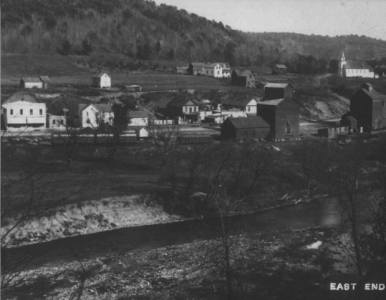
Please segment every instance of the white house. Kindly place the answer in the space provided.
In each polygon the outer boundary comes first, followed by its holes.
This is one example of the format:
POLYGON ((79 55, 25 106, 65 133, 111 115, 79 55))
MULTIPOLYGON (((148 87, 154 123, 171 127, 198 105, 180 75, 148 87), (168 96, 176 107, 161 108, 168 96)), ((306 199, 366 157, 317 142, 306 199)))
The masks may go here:
POLYGON ((67 117, 64 115, 59 115, 47 114, 47 127, 53 129, 62 130, 66 128, 67 124, 67 117))
POLYGON ((258 97, 250 97, 246 96, 248 97, 232 98, 224 99, 221 104, 223 113, 226 113, 226 111, 237 110, 239 110, 243 112, 244 116, 250 115, 256 116, 257 112, 257 103, 262 99, 258 97))
POLYGON ((129 124, 127 125, 132 126, 147 126, 148 124, 148 118, 149 120, 148 112, 144 111, 130 111, 128 112, 129 124))
POLYGON ((41 130, 46 128, 46 103, 37 103, 34 97, 30 95, 20 94, 15 94, 6 100, 2 106, 2 110, 3 116, 5 120, 5 124, 6 128, 10 131, 41 130))
POLYGON ((92 86, 98 87, 101 88, 110 88, 111 86, 111 77, 109 74, 105 73, 100 73, 92 76, 92 86))
POLYGON ((373 78, 375 77, 374 72, 374 70, 370 67, 366 61, 346 61, 345 57, 344 52, 342 52, 342 56, 340 61, 339 64, 339 75, 343 77, 356 77, 369 78, 373 78))
POLYGON ((37 78, 27 77, 20 79, 20 87, 23 88, 43 88, 43 82, 40 78, 36 77, 37 78))
POLYGON ((114 117, 114 113, 110 104, 79 104, 78 113, 81 127, 84 128, 88 127, 93 128, 97 128, 100 124, 105 123, 113 125, 114 117))
POLYGON ((214 78, 223 78, 224 76, 228 78, 230 77, 230 68, 229 64, 225 63, 221 63, 215 62, 216 63, 212 63, 205 65, 204 70, 204 75, 216 77, 214 78), (224 71, 225 69, 225 73, 224 71), (229 72, 229 76, 228 74, 229 72))

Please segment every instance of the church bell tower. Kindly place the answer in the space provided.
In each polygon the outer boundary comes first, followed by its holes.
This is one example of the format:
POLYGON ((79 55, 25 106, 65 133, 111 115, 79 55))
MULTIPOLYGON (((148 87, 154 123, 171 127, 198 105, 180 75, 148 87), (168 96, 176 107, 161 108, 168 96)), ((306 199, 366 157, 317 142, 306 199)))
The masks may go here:
POLYGON ((346 73, 345 75, 345 71, 346 61, 344 53, 342 50, 342 54, 339 64, 339 75, 343 77, 345 77, 346 73))

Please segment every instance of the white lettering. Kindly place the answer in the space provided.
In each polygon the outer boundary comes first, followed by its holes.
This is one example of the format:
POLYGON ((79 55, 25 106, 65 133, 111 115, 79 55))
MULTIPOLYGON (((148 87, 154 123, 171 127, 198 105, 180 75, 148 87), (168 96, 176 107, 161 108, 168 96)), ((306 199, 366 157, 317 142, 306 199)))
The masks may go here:
POLYGON ((330 290, 336 290, 336 283, 330 283, 330 290))
POLYGON ((385 284, 379 284, 379 290, 385 290, 385 284))
POLYGON ((370 290, 370 284, 365 284, 365 290, 370 290))
POLYGON ((352 290, 355 290, 357 283, 351 283, 352 287, 352 290))
POLYGON ((343 286, 340 282, 337 286, 336 290, 343 290, 343 286))

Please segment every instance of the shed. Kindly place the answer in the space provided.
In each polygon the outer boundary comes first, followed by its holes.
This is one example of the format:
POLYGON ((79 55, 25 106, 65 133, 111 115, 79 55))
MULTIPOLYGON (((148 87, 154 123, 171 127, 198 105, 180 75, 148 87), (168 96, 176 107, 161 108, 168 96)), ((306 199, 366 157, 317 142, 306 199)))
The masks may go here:
POLYGON ((47 76, 41 76, 39 77, 42 83, 43 90, 44 89, 45 89, 49 88, 50 80, 51 79, 47 76))
POLYGON ((348 112, 347 114, 343 115, 341 121, 340 120, 340 125, 343 126, 348 127, 349 131, 356 131, 357 129, 357 119, 355 119, 351 114, 350 116, 348 112))
POLYGON ((270 125, 261 117, 242 117, 238 118, 227 118, 221 125, 221 137, 223 140, 227 139, 231 139, 236 141, 248 139, 265 139, 269 135, 270 131, 270 125))
POLYGON ((291 84, 287 83, 267 83, 264 87, 264 99, 262 100, 269 100, 285 98, 292 98, 293 96, 293 87, 291 84))
POLYGON ((285 65, 281 64, 275 64, 274 66, 273 64, 272 71, 272 75, 285 74, 287 74, 287 67, 285 65))

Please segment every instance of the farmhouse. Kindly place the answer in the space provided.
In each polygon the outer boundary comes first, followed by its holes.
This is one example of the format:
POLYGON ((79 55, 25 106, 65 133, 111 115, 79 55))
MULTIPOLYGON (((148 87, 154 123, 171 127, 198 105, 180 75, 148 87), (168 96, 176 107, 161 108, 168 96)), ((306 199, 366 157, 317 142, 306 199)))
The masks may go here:
POLYGON ((2 112, 4 119, 4 124, 7 130, 14 131, 18 131, 42 129, 46 129, 46 105, 43 103, 37 103, 34 97, 30 95, 20 94, 15 94, 6 100, 2 106, 2 112))
POLYGON ((20 81, 20 88, 43 88, 43 83, 40 78, 36 77, 34 78, 30 77, 26 78, 28 77, 24 78, 23 77, 20 81))
POLYGON ((193 99, 193 98, 186 95, 176 95, 167 105, 167 107, 168 115, 173 118, 181 118, 186 121, 196 122, 198 120, 199 110, 199 106, 196 100, 193 99))
POLYGON ((248 87, 255 87, 255 76, 253 72, 249 70, 234 70, 231 75, 231 83, 232 85, 248 87))
POLYGON ((355 77, 370 78, 374 78, 374 70, 370 67, 366 61, 346 61, 345 56, 343 51, 342 54, 341 59, 339 63, 339 68, 338 72, 341 77, 355 77))
POLYGON ((361 87, 350 99, 350 111, 348 114, 344 115, 341 122, 342 126, 346 125, 345 119, 349 116, 353 117, 357 122, 357 127, 363 127, 364 131, 370 131, 373 129, 386 128, 386 95, 380 94, 374 90, 373 86, 369 83, 364 83, 361 87))
POLYGON ((92 76, 92 86, 100 88, 110 88, 111 86, 111 77, 109 74, 105 73, 99 73, 92 76))
POLYGON ((221 125, 221 139, 231 139, 235 141, 251 139, 265 139, 269 135, 270 131, 270 126, 263 118, 259 117, 243 117, 241 118, 227 118, 221 125))
POLYGON ((285 83, 267 83, 264 87, 264 97, 263 101, 266 100, 270 100, 286 98, 292 98, 293 96, 293 88, 291 84, 285 83))
POLYGON ((272 68, 272 75, 287 74, 287 67, 285 65, 281 64, 275 64, 272 68))
POLYGON ((98 128, 100 125, 105 124, 113 125, 114 113, 110 104, 79 104, 78 114, 80 122, 80 126, 84 128, 88 127, 93 128, 98 128))
POLYGON ((262 101, 257 103, 257 115, 262 117, 271 127, 270 137, 274 139, 281 138, 291 137, 299 135, 299 121, 300 110, 299 105, 292 100, 292 98, 283 98, 279 99, 262 101))
POLYGON ((147 126, 148 124, 149 119, 149 115, 147 111, 128 111, 127 114, 129 121, 128 125, 131 126, 147 126))
POLYGON ((210 63, 204 66, 204 74, 202 75, 212 76, 216 78, 223 78, 224 76, 224 71, 225 69, 225 74, 227 74, 227 69, 230 74, 230 67, 228 63, 220 63, 216 62, 214 63, 210 63))
POLYGON ((229 110, 236 109, 244 112, 244 116, 251 115, 256 116, 256 106, 259 101, 261 101, 261 98, 257 97, 246 96, 242 96, 242 97, 229 98, 222 100, 222 107, 224 111, 229 110))

